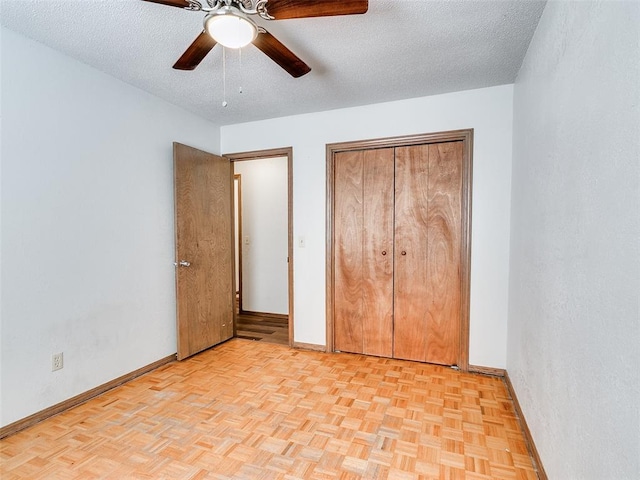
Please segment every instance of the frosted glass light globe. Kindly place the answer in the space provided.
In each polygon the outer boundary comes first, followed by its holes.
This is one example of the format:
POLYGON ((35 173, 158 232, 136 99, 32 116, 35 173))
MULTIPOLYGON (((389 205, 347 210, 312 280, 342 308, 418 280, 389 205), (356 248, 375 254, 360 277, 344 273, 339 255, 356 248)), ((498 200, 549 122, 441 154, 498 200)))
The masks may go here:
POLYGON ((222 14, 216 14, 208 15, 205 19, 205 28, 209 35, 218 43, 226 47, 235 49, 244 47, 253 41, 257 35, 257 30, 253 23, 241 16, 231 13, 226 13, 222 14))

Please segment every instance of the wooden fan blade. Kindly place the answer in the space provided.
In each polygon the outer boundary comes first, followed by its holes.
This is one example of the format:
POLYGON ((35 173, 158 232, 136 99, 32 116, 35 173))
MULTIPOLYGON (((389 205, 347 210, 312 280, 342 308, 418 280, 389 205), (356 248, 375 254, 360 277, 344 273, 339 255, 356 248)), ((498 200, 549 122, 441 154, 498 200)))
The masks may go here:
POLYGON ((268 0, 266 6, 267 12, 277 20, 285 19, 343 15, 362 14, 366 13, 368 9, 368 0, 319 0, 315 1, 303 0, 268 0))
POLYGON ((203 31, 187 49, 173 67, 174 69, 183 70, 192 70, 196 68, 217 43, 206 31, 203 31))
POLYGON ((259 33, 253 44, 295 78, 301 77, 312 69, 283 44, 267 31, 263 33, 259 33))
POLYGON ((142 0, 148 2, 155 3, 182 8, 185 8, 190 6, 189 2, 186 0, 142 0))

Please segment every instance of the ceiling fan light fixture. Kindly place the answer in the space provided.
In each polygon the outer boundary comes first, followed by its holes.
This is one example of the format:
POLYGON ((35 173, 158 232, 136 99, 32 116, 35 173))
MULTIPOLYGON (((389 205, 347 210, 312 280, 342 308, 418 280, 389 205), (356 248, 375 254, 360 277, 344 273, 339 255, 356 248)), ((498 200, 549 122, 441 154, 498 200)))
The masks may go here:
POLYGON ((258 31, 256 25, 238 10, 231 7, 225 7, 217 11, 211 13, 205 17, 204 24, 205 29, 212 38, 218 43, 226 47, 235 49, 244 47, 250 43, 256 38, 258 31))

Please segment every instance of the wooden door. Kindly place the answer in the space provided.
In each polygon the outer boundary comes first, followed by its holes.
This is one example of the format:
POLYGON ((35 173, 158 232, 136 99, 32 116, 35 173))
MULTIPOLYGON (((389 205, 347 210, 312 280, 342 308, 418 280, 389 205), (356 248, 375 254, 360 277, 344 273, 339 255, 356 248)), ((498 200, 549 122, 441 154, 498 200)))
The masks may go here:
POLYGON ((428 280, 427 275, 428 190, 429 172, 428 165, 429 145, 396 148, 395 177, 395 219, 394 296, 395 300, 394 313, 394 357, 403 359, 425 361, 427 336, 426 320, 428 309, 428 300, 425 294, 425 286, 428 280))
POLYGON ((174 179, 175 195, 176 241, 177 341, 178 359, 183 359, 228 339, 233 336, 233 307, 234 293, 233 252, 232 168, 229 160, 174 142, 174 179))
POLYGON ((334 336, 335 348, 342 351, 392 357, 393 350, 393 148, 337 153, 335 161, 335 216, 334 303, 335 307, 334 336))
POLYGON ((470 271, 470 247, 473 129, 428 134, 332 144, 327 146, 327 213, 328 217, 327 254, 327 346, 329 350, 350 351, 455 366, 468 370, 470 271), (394 178, 393 187, 372 181, 374 164, 379 166, 380 178, 394 178), (385 243, 379 239, 392 239, 393 247, 380 249, 385 243), (374 344, 381 339, 380 345, 367 351, 366 344, 374 344), (390 217, 381 205, 391 206, 393 211, 390 217), (375 252, 387 254, 381 264, 375 252), (379 319, 379 328, 369 322, 374 318, 379 319), (373 341, 365 338, 368 332, 373 332, 373 341), (392 290, 390 303, 384 292, 392 290), (373 158, 389 158, 379 164, 373 158), (392 318, 391 326, 380 318, 392 318), (384 343, 384 338, 391 339, 391 347, 384 343))
POLYGON ((450 365, 457 363, 460 348, 461 298, 461 260, 460 256, 462 236, 461 218, 462 194, 462 142, 447 142, 396 148, 395 248, 396 252, 394 271, 394 357, 398 358, 450 365))

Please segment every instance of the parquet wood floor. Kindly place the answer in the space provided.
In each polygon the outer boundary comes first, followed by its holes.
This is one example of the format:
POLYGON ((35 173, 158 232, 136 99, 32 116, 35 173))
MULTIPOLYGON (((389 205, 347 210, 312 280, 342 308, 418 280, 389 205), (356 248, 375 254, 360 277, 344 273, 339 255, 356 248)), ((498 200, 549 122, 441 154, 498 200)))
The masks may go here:
POLYGON ((313 480, 352 479, 467 479, 472 480, 537 479, 508 393, 501 379, 457 372, 447 368, 418 363, 349 354, 329 354, 294 350, 278 345, 235 339, 182 362, 171 363, 75 408, 0 441, 2 480, 33 479, 168 479, 211 480, 308 479, 313 480))

